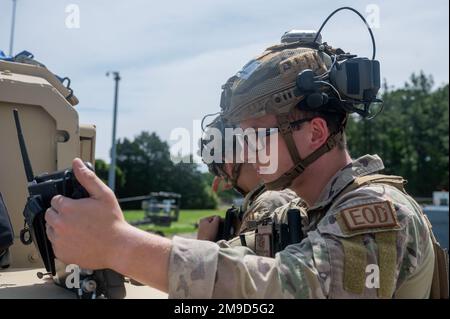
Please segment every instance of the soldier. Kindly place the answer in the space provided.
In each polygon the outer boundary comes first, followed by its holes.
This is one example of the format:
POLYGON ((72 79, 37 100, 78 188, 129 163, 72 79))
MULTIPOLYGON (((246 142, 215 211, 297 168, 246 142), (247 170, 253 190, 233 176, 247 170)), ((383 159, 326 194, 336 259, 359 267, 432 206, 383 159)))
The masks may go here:
MULTIPOLYGON (((417 203, 404 191, 402 177, 378 175, 384 166, 378 155, 368 155, 352 160, 346 146, 344 129, 348 113, 357 112, 367 116, 367 109, 357 109, 358 98, 351 94, 368 85, 363 63, 368 60, 350 60, 353 65, 342 63, 353 57, 325 44, 298 41, 270 47, 229 80, 224 87, 221 104, 225 118, 245 128, 253 128, 271 132, 268 128, 278 127, 278 148, 274 149, 262 139, 260 143, 278 154, 277 172, 261 175, 268 189, 292 188, 308 205, 308 209, 301 207, 304 239, 269 257, 258 256, 246 247, 231 247, 223 241, 218 243, 175 237, 171 240, 143 232, 127 224, 112 192, 77 158, 73 164, 75 175, 92 197, 76 201, 58 195, 52 199, 52 207, 46 214, 48 236, 53 245, 56 256, 66 263, 75 263, 90 269, 109 268, 168 293, 171 298, 425 298, 431 295, 436 256, 440 256, 427 220, 417 203), (336 86, 329 82, 329 76, 335 76, 336 86)), ((364 91, 365 108, 379 89, 364 91)), ((285 218, 285 207, 276 212, 280 222, 285 218)))
MULTIPOLYGON (((287 189, 280 191, 268 191, 265 187, 252 164, 244 161, 244 153, 241 161, 241 153, 243 150, 241 143, 233 136, 226 140, 225 128, 233 129, 231 125, 226 125, 221 116, 219 114, 212 122, 204 132, 205 136, 201 141, 201 153, 203 161, 207 164, 209 170, 215 177, 213 184, 213 190, 216 192, 221 181, 225 181, 226 185, 230 185, 244 197, 243 203, 239 209, 232 207, 227 212, 226 218, 232 219, 224 221, 218 216, 205 217, 199 221, 199 225, 197 239, 215 241, 219 239, 223 239, 228 240, 240 234, 254 230, 257 221, 262 220, 270 216, 276 208, 282 206, 297 197, 293 190, 287 189), (220 222, 223 225, 231 225, 230 230, 225 229, 222 234, 218 234, 220 222), (221 156, 217 159, 214 158, 214 153, 220 151, 221 156), (228 148, 232 151, 226 159, 226 151, 228 148), (221 136, 212 134, 212 130, 221 136)), ((230 242, 231 245, 238 245, 242 242, 236 239, 230 242)))

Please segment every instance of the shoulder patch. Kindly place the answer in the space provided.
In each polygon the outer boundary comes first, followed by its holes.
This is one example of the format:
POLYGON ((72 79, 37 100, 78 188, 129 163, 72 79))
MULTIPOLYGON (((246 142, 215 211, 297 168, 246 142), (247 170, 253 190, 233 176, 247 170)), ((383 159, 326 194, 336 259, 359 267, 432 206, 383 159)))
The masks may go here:
POLYGON ((368 229, 391 228, 399 225, 395 211, 395 209, 390 201, 383 201, 374 203, 366 204, 343 209, 337 214, 339 219, 343 222, 346 232, 352 232, 364 229, 368 229))

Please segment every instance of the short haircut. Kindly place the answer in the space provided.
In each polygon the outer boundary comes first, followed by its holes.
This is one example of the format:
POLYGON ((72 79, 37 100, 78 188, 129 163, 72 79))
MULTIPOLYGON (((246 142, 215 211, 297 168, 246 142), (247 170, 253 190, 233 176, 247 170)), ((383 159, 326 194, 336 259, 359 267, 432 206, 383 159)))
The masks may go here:
POLYGON ((322 118, 326 121, 330 134, 336 133, 341 130, 343 130, 342 138, 337 144, 338 150, 347 150, 347 141, 344 129, 345 129, 345 125, 347 116, 347 113, 343 111, 341 107, 340 108, 338 102, 329 102, 316 111, 317 110, 308 110, 304 105, 305 101, 303 100, 296 106, 292 112, 291 110, 290 119, 293 121, 306 118, 313 118, 318 117, 322 118))

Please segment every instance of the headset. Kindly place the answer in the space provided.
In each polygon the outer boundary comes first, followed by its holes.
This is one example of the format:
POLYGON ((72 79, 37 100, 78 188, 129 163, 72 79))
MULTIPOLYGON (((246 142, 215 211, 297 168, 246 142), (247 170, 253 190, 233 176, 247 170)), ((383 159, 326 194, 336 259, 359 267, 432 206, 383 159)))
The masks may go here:
POLYGON ((319 111, 333 99, 339 102, 339 105, 346 111, 350 113, 356 112, 364 118, 371 119, 378 115, 382 110, 382 101, 376 97, 380 87, 380 65, 379 61, 375 60, 376 49, 375 40, 371 29, 364 17, 356 10, 350 7, 341 7, 332 12, 324 21, 312 41, 319 51, 330 54, 326 44, 320 44, 320 32, 331 17, 338 12, 342 10, 349 10, 357 14, 363 21, 368 29, 371 37, 373 50, 372 59, 364 57, 358 57, 352 54, 342 53, 342 50, 336 50, 336 54, 331 54, 331 66, 326 72, 320 75, 315 75, 313 71, 309 69, 305 69, 298 74, 295 85, 294 95, 306 97, 299 103, 299 108, 303 110, 314 111, 319 111), (380 106, 377 111, 373 111, 374 106, 380 106), (329 95, 330 89, 333 94, 329 95))

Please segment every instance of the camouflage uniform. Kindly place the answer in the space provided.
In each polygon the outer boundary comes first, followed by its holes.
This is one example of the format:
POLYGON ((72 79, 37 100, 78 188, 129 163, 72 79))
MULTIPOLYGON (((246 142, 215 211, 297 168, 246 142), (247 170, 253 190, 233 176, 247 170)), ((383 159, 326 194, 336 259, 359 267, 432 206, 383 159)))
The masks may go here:
MULTIPOLYGON (((427 224, 414 200, 393 186, 386 184, 365 185, 339 196, 341 192, 358 177, 373 174, 385 168, 379 156, 365 155, 337 172, 324 189, 315 205, 305 211, 303 206, 303 231, 308 234, 301 243, 291 245, 271 258, 257 256, 247 247, 232 247, 222 240, 219 244, 175 237, 170 257, 169 272, 169 298, 175 298, 392 298, 425 298, 429 296, 434 264, 434 253, 427 224), (380 206, 387 217, 378 221, 378 227, 362 219, 361 215, 354 215, 360 219, 348 220, 349 212, 377 211, 380 206), (379 268, 379 285, 372 275, 374 266, 379 268)), ((276 217, 282 219, 287 207, 280 207, 276 212, 276 217)), ((296 206, 291 203, 286 206, 296 206)))
POLYGON ((290 202, 298 197, 294 191, 287 189, 280 191, 270 191, 265 189, 263 185, 257 187, 246 195, 240 210, 243 212, 241 225, 238 233, 240 233, 253 229, 255 220, 256 222, 271 216, 276 209, 290 202))
POLYGON ((240 224, 239 229, 236 233, 236 236, 226 242, 218 242, 219 245, 227 245, 232 247, 241 246, 245 246, 251 249, 255 253, 259 255, 258 251, 255 248, 255 230, 261 221, 270 218, 274 219, 274 213, 276 209, 285 205, 291 202, 295 199, 300 200, 296 194, 296 193, 289 189, 287 189, 280 191, 270 191, 265 189, 264 185, 260 185, 246 195, 243 203, 240 209, 242 213, 242 220, 240 224))

